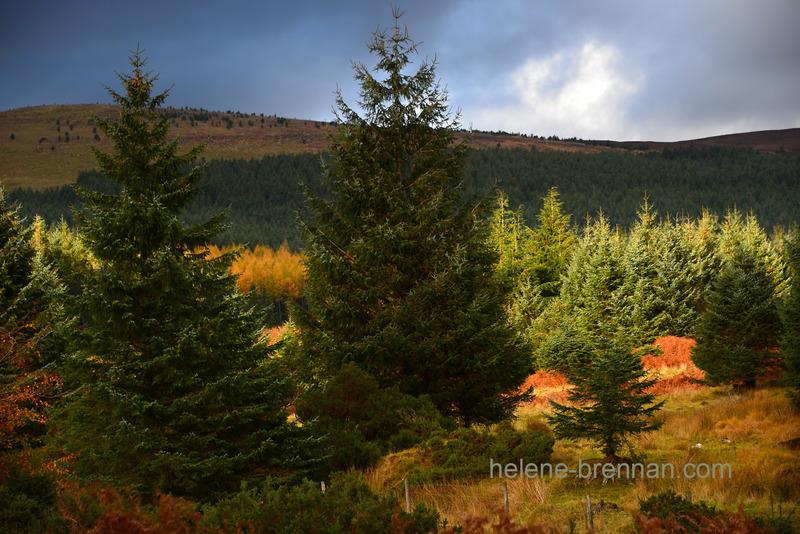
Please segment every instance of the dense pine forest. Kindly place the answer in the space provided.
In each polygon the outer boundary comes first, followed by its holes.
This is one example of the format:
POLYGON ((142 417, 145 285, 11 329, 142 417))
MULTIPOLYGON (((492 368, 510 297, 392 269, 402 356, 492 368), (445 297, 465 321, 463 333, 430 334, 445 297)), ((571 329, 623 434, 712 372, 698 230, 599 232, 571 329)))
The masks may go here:
MULTIPOLYGON (((753 213, 764 228, 787 227, 800 218, 800 156, 796 154, 766 154, 743 148, 721 147, 672 149, 640 153, 616 151, 593 153, 546 151, 501 148, 472 150, 466 161, 463 177, 465 189, 472 194, 487 195, 498 189, 507 195, 511 206, 522 206, 527 220, 534 221, 541 200, 553 186, 558 188, 566 210, 576 225, 584 225, 587 214, 593 217, 602 211, 611 225, 627 228, 635 221, 638 207, 646 195, 663 216, 700 216, 705 209, 722 216, 734 209, 746 214, 753 213)), ((215 244, 222 246, 234 243, 278 247, 286 240, 293 251, 303 249, 296 223, 296 212, 304 210, 303 183, 316 194, 325 194, 323 183, 323 163, 329 155, 300 154, 267 156, 259 160, 212 160, 206 165, 199 193, 182 217, 188 222, 196 222, 222 210, 228 210, 229 228, 215 238, 215 244)), ((37 213, 49 222, 58 222, 62 217, 71 225, 73 220, 71 206, 81 202, 70 185, 41 191, 17 189, 8 192, 9 199, 19 202, 22 215, 31 220, 37 213)), ((95 171, 81 173, 76 180, 79 185, 92 188, 104 188, 102 176, 95 171)))

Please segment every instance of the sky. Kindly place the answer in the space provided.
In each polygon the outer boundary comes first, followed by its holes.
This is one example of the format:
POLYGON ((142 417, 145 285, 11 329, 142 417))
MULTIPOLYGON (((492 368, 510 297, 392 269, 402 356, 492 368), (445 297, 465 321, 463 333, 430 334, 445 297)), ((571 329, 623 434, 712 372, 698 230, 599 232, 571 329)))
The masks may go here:
MULTIPOLYGON (((415 63, 436 57, 438 78, 448 93, 450 106, 464 128, 566 138, 671 141, 758 130, 800 127, 800 0, 396 0, 395 6, 404 11, 400 21, 419 45, 415 63)), ((0 110, 55 104, 112 103, 104 86, 118 87, 116 72, 130 72, 129 55, 138 45, 146 51, 147 68, 160 75, 156 90, 171 88, 167 105, 331 121, 337 88, 351 107, 358 109, 353 61, 373 68, 378 60, 366 48, 374 30, 393 26, 392 3, 373 0, 214 1, 140 0, 134 2, 79 0, 6 2, 0 21, 0 110)))

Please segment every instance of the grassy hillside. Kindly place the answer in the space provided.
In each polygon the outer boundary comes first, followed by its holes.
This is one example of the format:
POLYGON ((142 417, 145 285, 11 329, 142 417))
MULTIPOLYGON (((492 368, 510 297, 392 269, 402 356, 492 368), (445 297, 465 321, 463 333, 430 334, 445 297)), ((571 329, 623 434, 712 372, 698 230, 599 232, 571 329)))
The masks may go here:
MULTIPOLYGON (((739 395, 723 387, 711 388, 694 384, 691 379, 703 376, 689 358, 692 339, 667 337, 655 341, 665 351, 661 356, 645 358, 645 366, 658 380, 653 390, 666 404, 656 417, 664 424, 658 431, 636 437, 631 443, 645 464, 671 465, 676 476, 670 477, 668 468, 664 469, 665 476, 608 479, 571 473, 564 477, 489 478, 489 458, 486 462, 486 476, 476 480, 456 480, 446 483, 412 484, 410 493, 414 504, 422 502, 436 507, 450 523, 469 524, 468 517, 484 517, 495 523, 504 504, 503 482, 507 483, 511 520, 520 524, 547 524, 556 527, 556 532, 566 532, 569 524, 577 525, 577 532, 585 532, 587 492, 596 507, 601 500, 608 504, 593 517, 596 533, 633 532, 640 499, 669 490, 735 514, 741 504, 746 515, 768 520, 791 514, 791 522, 796 529, 799 521, 796 504, 800 494, 800 456, 797 451, 800 425, 800 412, 791 406, 783 388, 766 383, 754 391, 739 395), (703 465, 730 464, 723 476, 694 476, 693 468, 703 465)), ((542 415, 552 413, 547 398, 564 403, 569 384, 560 374, 536 373, 524 386, 534 386, 537 397, 534 402, 518 408, 516 425, 521 428, 549 430, 542 415)), ((404 478, 428 469, 430 461, 415 448, 385 457, 375 468, 364 473, 375 490, 401 493, 404 478)), ((556 442, 551 464, 563 463, 571 470, 577 470, 579 465, 600 462, 602 455, 585 440, 556 442)))
MULTIPOLYGON (((22 187, 41 189, 75 182, 78 172, 95 169, 94 157, 88 146, 109 150, 110 142, 99 135, 91 118, 92 114, 102 117, 111 117, 119 113, 117 106, 96 104, 92 105, 66 105, 30 107, 0 112, 0 180, 7 189, 22 187)), ((184 145, 188 147, 207 142, 205 157, 209 159, 260 158, 267 155, 284 154, 315 153, 326 148, 330 124, 316 121, 230 112, 167 108, 161 112, 171 117, 173 134, 180 136, 184 145)), ((570 151, 594 152, 612 150, 606 147, 504 134, 475 133, 472 144, 476 148, 498 147, 550 149, 570 151)))
MULTIPOLYGON (((110 142, 99 134, 91 118, 92 113, 103 118, 118 114, 118 107, 109 105, 64 105, 60 106, 43 106, 12 110, 0 113, 0 178, 6 188, 29 187, 36 189, 62 185, 75 181, 79 171, 95 169, 94 156, 87 146, 94 146, 102 150, 110 150, 110 142)), ((258 158, 270 154, 288 154, 318 151, 326 146, 326 125, 319 122, 197 110, 164 109, 163 113, 171 117, 173 134, 179 136, 187 147, 207 142, 206 158, 258 158)))
MULTIPOLYGON (((6 189, 28 187, 37 190, 74 182, 79 172, 95 169, 94 159, 88 145, 107 151, 111 144, 98 133, 91 118, 92 114, 102 117, 112 117, 118 113, 118 106, 97 104, 28 107, 0 112, 0 180, 6 189)), ((171 117, 174 135, 179 135, 186 147, 207 142, 206 159, 260 158, 266 155, 316 153, 325 148, 331 124, 317 121, 223 111, 165 108, 162 113, 171 117)), ((667 148, 722 146, 750 147, 765 152, 785 151, 800 153, 800 128, 786 130, 744 133, 673 143, 639 142, 589 141, 546 139, 506 133, 473 132, 471 144, 476 149, 504 147, 589 153, 624 150, 660 150, 667 148)), ((468 132, 460 132, 463 138, 468 132)))

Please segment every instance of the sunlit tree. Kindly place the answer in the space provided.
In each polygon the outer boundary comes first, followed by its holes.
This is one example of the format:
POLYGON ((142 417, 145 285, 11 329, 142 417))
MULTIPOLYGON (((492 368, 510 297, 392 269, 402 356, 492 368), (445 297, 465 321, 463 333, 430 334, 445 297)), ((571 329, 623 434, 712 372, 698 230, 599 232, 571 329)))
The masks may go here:
POLYGON ((661 423, 653 422, 651 418, 663 405, 663 401, 655 403, 655 397, 645 391, 656 382, 645 378, 646 374, 640 354, 609 338, 599 338, 582 350, 591 352, 591 356, 586 362, 575 366, 565 372, 573 387, 568 396, 571 405, 563 405, 550 400, 554 412, 552 416, 546 415, 548 422, 552 424, 557 437, 570 439, 585 438, 592 440, 602 452, 606 462, 616 462, 623 447, 631 436, 652 431, 660 427, 661 423))
POLYGON ((0 186, 0 474, 2 473, 7 454, 20 451, 38 444, 43 434, 47 408, 60 380, 54 369, 55 349, 52 336, 61 318, 59 302, 63 288, 58 282, 56 274, 33 243, 33 226, 27 226, 19 219, 17 210, 6 203, 4 190, 0 186))
POLYGON ((304 357, 325 367, 322 375, 333 376, 347 362, 353 362, 376 378, 380 387, 397 386, 402 393, 417 396, 427 394, 441 411, 455 415, 467 424, 494 421, 509 416, 522 396, 518 390, 531 371, 531 362, 520 340, 507 323, 504 306, 510 290, 493 273, 498 254, 488 244, 488 203, 463 200, 461 181, 467 145, 454 139, 458 126, 446 104, 446 94, 436 81, 435 62, 422 61, 414 72, 408 72, 417 47, 399 23, 400 13, 395 10, 395 27, 377 31, 368 48, 378 58, 375 70, 357 63, 354 76, 360 85, 360 113, 346 104, 340 93, 337 98, 337 130, 330 147, 331 157, 326 173, 333 200, 309 197, 314 216, 302 223, 306 238, 306 298, 310 309, 295 312, 304 357))
POLYGON ((236 278, 228 272, 236 252, 210 258, 206 246, 224 228, 223 214, 195 226, 184 225, 178 217, 196 193, 202 169, 196 163, 203 146, 182 150, 177 139, 169 139, 170 119, 158 117, 168 93, 153 94, 155 76, 145 70, 146 61, 138 50, 131 56, 132 73, 118 75, 125 92, 108 91, 120 108, 119 118, 95 118, 98 128, 114 143, 112 152, 95 151, 98 168, 119 190, 109 194, 78 188, 86 209, 75 216, 92 261, 85 261, 71 276, 79 292, 72 312, 81 319, 70 340, 64 378, 73 399, 55 419, 51 433, 54 443, 75 456, 74 470, 79 476, 105 480, 118 486, 133 486, 147 493, 156 490, 207 499, 219 492, 239 489, 241 480, 273 474, 284 476, 304 467, 304 430, 288 422, 286 406, 293 387, 270 357, 271 347, 261 340, 264 319, 254 312, 246 296, 236 292, 236 278))

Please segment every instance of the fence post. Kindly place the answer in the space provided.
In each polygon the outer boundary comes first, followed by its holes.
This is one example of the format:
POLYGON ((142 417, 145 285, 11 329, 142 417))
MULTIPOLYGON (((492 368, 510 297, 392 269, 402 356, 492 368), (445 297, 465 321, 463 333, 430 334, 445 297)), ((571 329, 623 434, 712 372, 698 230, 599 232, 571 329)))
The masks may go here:
POLYGON ((591 505, 591 500, 590 495, 588 492, 586 495, 587 517, 587 527, 590 533, 593 529, 593 513, 591 505))
POLYGON ((689 502, 693 501, 692 500, 692 495, 691 491, 687 491, 686 494, 686 500, 689 502))
POLYGON ((409 483, 407 478, 408 477, 404 478, 405 495, 406 507, 406 511, 409 515, 412 511, 411 507, 411 503, 409 483))
POLYGON ((509 503, 508 486, 506 481, 504 481, 503 485, 504 503, 504 507, 506 515, 507 517, 509 514, 509 503))

